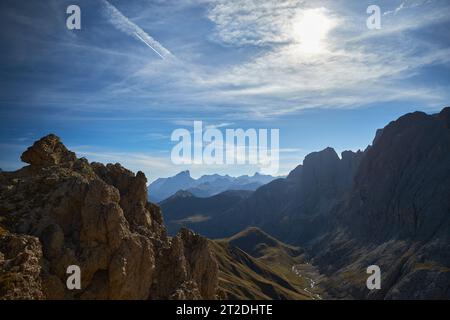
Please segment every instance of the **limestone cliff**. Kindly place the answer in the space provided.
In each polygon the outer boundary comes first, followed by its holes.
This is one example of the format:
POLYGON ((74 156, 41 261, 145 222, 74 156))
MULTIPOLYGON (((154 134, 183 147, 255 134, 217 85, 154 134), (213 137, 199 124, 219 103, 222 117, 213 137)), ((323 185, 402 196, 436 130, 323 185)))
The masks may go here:
POLYGON ((185 229, 172 239, 167 237, 160 208, 147 201, 146 176, 141 172, 135 174, 118 164, 108 164, 90 163, 84 158, 79 159, 61 143, 56 135, 47 135, 23 153, 21 159, 29 165, 15 172, 0 172, 0 298, 7 299, 210 299, 216 298, 217 276, 217 263, 208 246, 207 240, 185 229), (81 271, 81 290, 68 290, 66 284, 68 265, 78 265, 81 271))
POLYGON ((430 115, 420 112, 407 114, 394 121, 378 132, 372 146, 367 149, 355 175, 353 187, 347 198, 338 206, 334 208, 330 230, 312 251, 314 258, 313 262, 320 267, 320 271, 329 277, 329 281, 323 284, 334 298, 385 299, 449 299, 450 293, 450 108, 446 107, 438 114, 430 115), (373 263, 381 268, 381 290, 368 290, 366 286, 366 268, 373 263))

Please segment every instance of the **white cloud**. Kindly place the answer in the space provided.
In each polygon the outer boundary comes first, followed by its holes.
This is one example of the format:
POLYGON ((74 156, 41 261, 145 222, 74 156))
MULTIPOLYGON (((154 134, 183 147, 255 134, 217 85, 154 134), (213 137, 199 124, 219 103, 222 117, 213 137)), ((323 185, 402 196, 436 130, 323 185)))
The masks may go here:
MULTIPOLYGON (((416 74, 422 67, 437 64, 449 64, 450 50, 402 34, 406 28, 418 28, 429 25, 436 11, 424 12, 423 19, 412 21, 403 17, 394 27, 388 26, 376 33, 355 29, 354 24, 347 22, 354 20, 353 12, 343 16, 322 7, 315 8, 300 1, 250 1, 243 3, 239 0, 210 2, 208 18, 216 24, 216 41, 232 46, 253 45, 261 46, 259 52, 223 68, 198 65, 175 66, 174 73, 150 64, 135 74, 137 86, 141 93, 147 78, 155 78, 155 73, 162 72, 170 85, 157 92, 152 92, 149 97, 155 95, 166 104, 187 112, 194 111, 201 105, 204 112, 218 113, 229 119, 241 118, 243 114, 262 119, 288 114, 309 108, 353 108, 376 102, 401 101, 412 99, 417 103, 440 104, 445 100, 445 88, 431 88, 425 85, 410 85, 407 80, 416 74), (295 29, 305 11, 318 11, 329 26, 322 35, 325 45, 318 52, 306 53, 295 29), (386 38, 381 41, 384 33, 386 38)), ((193 125, 184 121, 182 125, 193 125)), ((135 90, 132 86, 126 90, 135 90)))
MULTIPOLYGON (((336 108, 355 107, 369 103, 391 101, 413 98, 425 102, 442 103, 442 88, 429 88, 424 85, 408 86, 407 82, 400 81, 413 77, 422 67, 437 64, 448 64, 450 60, 450 50, 411 38, 400 33, 405 30, 397 30, 380 44, 375 33, 363 39, 358 39, 360 33, 354 32, 356 40, 351 35, 335 33, 327 38, 328 49, 316 55, 304 55, 301 46, 294 42, 281 44, 272 48, 250 60, 237 65, 223 73, 204 79, 204 83, 217 89, 216 98, 224 100, 228 99, 238 101, 244 104, 258 104, 258 113, 265 115, 279 115, 307 108, 320 107, 336 108)), ((232 14, 224 21, 240 21, 247 12, 220 8, 223 14, 232 14)), ((334 21, 331 25, 339 31, 349 25, 343 25, 346 17, 334 20, 332 11, 325 13, 334 21)), ((425 23, 429 23, 428 17, 435 17, 433 12, 424 12, 425 23)), ((423 23, 415 16, 414 27, 419 29, 423 23)), ((275 17, 270 15, 263 18, 266 24, 275 17)), ((407 19, 398 21, 403 25, 411 25, 407 19)), ((259 40, 266 43, 267 34, 263 34, 259 40)), ((285 18, 296 19, 296 15, 286 14, 285 18)), ((287 29, 282 27, 282 31, 273 33, 274 37, 287 29)), ((244 31, 249 26, 244 20, 244 31)), ((300 7, 296 10, 312 10, 300 7)))
POLYGON ((68 148, 75 152, 78 157, 86 157, 90 162, 111 163, 119 163, 126 168, 134 172, 143 171, 146 175, 149 182, 161 176, 168 174, 172 174, 177 171, 177 170, 171 162, 169 156, 156 156, 140 152, 137 153, 133 152, 120 152, 99 148, 92 146, 73 146, 68 148))
POLYGON ((235 123, 227 122, 221 122, 223 123, 213 124, 209 124, 205 126, 205 129, 217 129, 221 128, 228 127, 234 124, 235 123))
MULTIPOLYGON (((448 87, 436 85, 432 87, 423 82, 417 83, 408 80, 420 73, 423 67, 449 64, 449 48, 433 44, 430 39, 420 38, 414 35, 416 30, 422 28, 429 29, 436 20, 440 23, 449 19, 444 10, 425 5, 418 16, 398 15, 384 18, 383 29, 374 32, 365 28, 365 13, 352 12, 351 7, 339 8, 337 3, 323 8, 327 2, 313 3, 294 0, 279 1, 271 0, 260 1, 212 0, 207 3, 207 18, 215 24, 215 41, 225 45, 223 49, 228 57, 234 55, 233 60, 224 64, 208 64, 209 58, 204 52, 204 59, 191 62, 180 54, 178 60, 136 59, 136 53, 126 59, 126 47, 119 55, 101 49, 94 53, 109 55, 110 60, 103 66, 106 72, 113 62, 122 59, 124 63, 114 65, 114 71, 122 76, 118 82, 106 85, 95 93, 76 93, 71 101, 84 108, 105 108, 122 111, 124 102, 136 112, 144 112, 172 119, 182 119, 173 124, 192 127, 193 120, 206 120, 217 123, 241 120, 247 118, 265 120, 294 113, 307 108, 357 108, 368 104, 395 101, 411 101, 424 107, 448 103, 448 87), (319 10, 330 24, 322 34, 324 45, 319 52, 305 53, 295 29, 306 10, 319 10), (250 54, 240 47, 254 44, 250 54), (199 115, 205 118, 188 120, 199 115), (361 19, 361 27, 356 24, 361 19)), ((70 91, 56 87, 42 92, 35 98, 51 104, 64 106, 70 91)), ((114 21, 116 27, 134 37, 137 26, 125 17, 108 14, 109 19, 114 21)), ((146 10, 146 15, 152 15, 151 10, 146 10)), ((139 22, 146 17, 140 15, 139 22)), ((198 2, 190 0, 189 4, 198 2)))
POLYGON ((193 120, 179 119, 175 119, 177 120, 172 120, 171 123, 178 126, 188 126, 193 127, 194 123, 195 120, 191 119, 193 120))
POLYGON ((430 0, 405 0, 401 2, 400 5, 393 10, 390 10, 383 13, 383 15, 396 15, 401 11, 405 9, 412 8, 424 5, 433 2, 430 0))
POLYGON ((276 43, 283 43, 292 41, 292 34, 290 31, 293 27, 294 18, 298 13, 301 8, 302 0, 265 0, 267 1, 253 0, 244 1, 236 0, 220 0, 212 2, 211 7, 208 13, 208 17, 216 26, 217 35, 224 43, 236 45, 264 45, 276 43))

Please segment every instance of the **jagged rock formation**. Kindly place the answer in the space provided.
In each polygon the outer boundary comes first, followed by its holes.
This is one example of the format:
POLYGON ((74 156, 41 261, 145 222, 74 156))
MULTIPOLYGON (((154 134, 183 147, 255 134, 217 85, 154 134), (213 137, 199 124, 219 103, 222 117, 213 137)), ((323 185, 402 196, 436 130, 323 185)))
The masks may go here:
MULTIPOLYGON (((216 213, 217 210, 206 209, 201 211, 209 219, 190 224, 191 228, 210 238, 220 238, 230 236, 250 226, 256 226, 266 231, 285 242, 304 246, 321 234, 325 232, 331 210, 347 192, 351 190, 354 175, 364 152, 344 151, 340 159, 333 148, 327 148, 319 152, 314 152, 306 156, 304 163, 296 168, 285 178, 277 179, 259 188, 246 198, 236 201, 225 211, 216 213)), ((191 200, 187 198, 170 198, 162 203, 171 217, 175 212, 174 207, 189 207, 191 200)), ((210 207, 223 207, 218 200, 211 197, 203 200, 206 202, 211 202, 210 207)))
MULTIPOLYGON (((251 226, 258 226, 281 240, 296 244, 307 244, 307 259, 322 272, 320 283, 325 298, 422 299, 450 299, 450 108, 446 108, 434 116, 419 112, 405 115, 377 132, 373 144, 363 152, 344 152, 340 159, 332 148, 307 155, 303 164, 292 171, 287 178, 275 180, 259 188, 230 208, 215 215, 202 226, 212 237, 223 237, 251 226), (374 264, 381 268, 381 289, 369 291, 366 286, 366 267, 374 264)), ((213 298, 217 295, 218 272, 217 263, 206 239, 185 229, 172 239, 167 237, 160 209, 146 201, 146 179, 142 173, 133 174, 119 165, 91 163, 84 159, 79 159, 62 145, 56 136, 50 135, 37 142, 23 154, 22 159, 30 164, 17 172, 0 172, 0 298, 135 299, 174 299, 213 298), (82 272, 82 290, 67 291, 65 284, 67 265, 80 265, 82 272)), ((211 242, 220 265, 221 297, 248 298, 300 298, 290 284, 279 280, 280 272, 291 271, 285 267, 297 262, 271 238, 266 236, 260 246, 262 232, 254 230, 229 239, 211 242), (270 265, 273 261, 288 261, 284 267, 270 265), (252 256, 237 248, 233 244, 252 252, 252 256)), ((293 275, 285 273, 284 279, 293 275)))
POLYGON ((450 299, 450 108, 446 107, 439 114, 429 115, 422 112, 414 112, 401 117, 378 132, 373 144, 365 153, 356 174, 351 193, 341 204, 333 209, 333 222, 328 233, 313 249, 314 261, 329 278, 325 284, 332 297, 339 298, 413 299, 450 299), (381 289, 370 291, 366 288, 366 268, 373 263, 381 268, 382 275, 381 289))
POLYGON ((216 298, 217 276, 217 262, 209 249, 207 240, 185 229, 173 239, 167 238, 161 212, 157 206, 147 202, 146 177, 141 171, 135 174, 118 164, 103 165, 98 163, 89 164, 86 159, 79 159, 63 145, 55 135, 47 135, 23 153, 21 160, 31 164, 15 172, 0 172, 0 298, 7 299, 193 299, 201 298, 210 299, 216 298), (68 290, 66 286, 68 265, 78 265, 81 270, 81 290, 68 290))
POLYGON ((328 298, 358 298, 389 299, 422 298, 435 299, 450 298, 450 106, 435 115, 416 112, 405 115, 378 131, 372 145, 363 152, 343 152, 340 159, 331 147, 308 155, 303 164, 294 169, 286 179, 278 179, 259 188, 247 198, 209 220, 192 225, 193 229, 202 230, 209 237, 225 237, 251 226, 256 226, 285 242, 306 247, 310 258, 323 274, 321 286, 326 288, 328 298), (366 270, 371 264, 379 265, 382 273, 381 289, 369 291, 366 286, 367 275, 366 270))

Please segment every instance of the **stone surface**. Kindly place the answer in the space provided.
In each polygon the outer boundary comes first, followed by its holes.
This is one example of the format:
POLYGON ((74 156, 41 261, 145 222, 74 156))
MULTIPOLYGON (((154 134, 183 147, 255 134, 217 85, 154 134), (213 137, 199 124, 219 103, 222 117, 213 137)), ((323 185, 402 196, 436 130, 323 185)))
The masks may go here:
POLYGON ((450 108, 444 108, 440 113, 433 115, 417 112, 407 114, 394 121, 378 132, 372 146, 366 150, 356 173, 351 191, 334 210, 333 221, 326 236, 319 240, 313 251, 314 261, 329 278, 325 285, 333 297, 340 298, 401 299, 450 299, 450 128, 449 123, 450 108), (381 290, 368 291, 365 284, 367 278, 366 269, 371 264, 379 265, 382 274, 381 290))
POLYGON ((141 171, 135 174, 118 164, 103 165, 98 163, 89 164, 86 159, 79 159, 63 145, 55 135, 47 135, 22 154, 22 160, 31 165, 14 172, 0 172, 0 299, 147 299, 151 298, 166 299, 216 298, 217 276, 217 265, 205 239, 185 229, 174 240, 167 237, 160 209, 155 205, 147 202, 146 177, 141 171), (66 285, 66 270, 69 265, 78 265, 81 270, 81 290, 67 290, 66 285))

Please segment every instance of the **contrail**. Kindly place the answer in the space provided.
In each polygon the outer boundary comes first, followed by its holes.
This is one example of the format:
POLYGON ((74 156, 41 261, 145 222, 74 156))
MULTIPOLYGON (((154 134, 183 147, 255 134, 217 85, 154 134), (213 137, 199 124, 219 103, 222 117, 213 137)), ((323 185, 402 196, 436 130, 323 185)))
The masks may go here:
POLYGON ((163 59, 165 58, 156 50, 148 43, 137 33, 135 33, 136 36, 150 48, 158 55, 163 59))
POLYGON ((135 37, 146 44, 150 48, 160 57, 163 59, 173 57, 172 53, 164 47, 157 41, 154 39, 138 26, 121 13, 118 9, 106 0, 102 0, 102 1, 106 8, 107 17, 114 26, 119 30, 131 36, 135 37))

